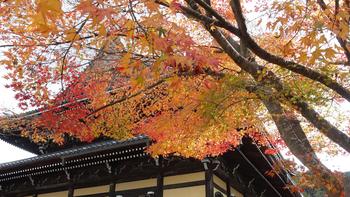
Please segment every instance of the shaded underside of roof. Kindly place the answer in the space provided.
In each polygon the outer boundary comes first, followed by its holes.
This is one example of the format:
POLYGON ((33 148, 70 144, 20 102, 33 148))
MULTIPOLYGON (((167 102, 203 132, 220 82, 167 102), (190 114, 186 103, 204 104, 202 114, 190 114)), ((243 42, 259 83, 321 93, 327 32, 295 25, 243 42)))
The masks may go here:
POLYGON ((236 150, 227 152, 223 155, 224 159, 228 162, 228 164, 232 169, 237 168, 244 172, 244 176, 240 177, 247 183, 252 182, 256 185, 260 185, 263 187, 257 187, 257 189, 259 194, 265 193, 264 197, 265 196, 280 196, 286 197, 293 196, 300 196, 300 193, 293 193, 286 187, 294 184, 291 180, 290 173, 282 169, 282 171, 272 176, 267 175, 267 172, 269 172, 273 169, 273 165, 279 160, 284 159, 273 156, 264 154, 264 150, 266 150, 266 147, 259 147, 255 144, 251 138, 244 137, 242 143, 236 150))

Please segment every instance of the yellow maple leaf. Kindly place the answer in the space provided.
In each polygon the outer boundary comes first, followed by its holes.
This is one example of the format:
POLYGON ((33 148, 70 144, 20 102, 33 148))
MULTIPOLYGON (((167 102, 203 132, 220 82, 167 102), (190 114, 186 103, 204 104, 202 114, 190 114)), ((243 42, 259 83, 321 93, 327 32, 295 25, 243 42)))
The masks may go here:
POLYGON ((302 52, 300 55, 299 60, 302 62, 306 62, 308 57, 307 58, 307 53, 306 52, 302 52))
POLYGON ((328 58, 333 58, 335 56, 336 52, 335 50, 331 48, 327 48, 325 51, 325 56, 328 58))
POLYGON ((31 31, 37 31, 41 33, 46 34, 51 30, 49 29, 53 29, 56 27, 51 27, 48 23, 45 17, 41 13, 37 13, 37 14, 31 16, 31 25, 29 25, 28 30, 31 31))
POLYGON ((62 4, 60 0, 37 0, 37 3, 39 12, 41 12, 45 15, 49 15, 58 16, 62 14, 63 12, 61 8, 62 6, 62 4))
POLYGON ((107 31, 104 25, 102 23, 98 29, 99 35, 100 36, 106 36, 107 35, 107 31))
POLYGON ((79 39, 80 37, 77 33, 75 29, 70 29, 66 31, 65 32, 65 38, 67 41, 71 41, 79 39))
POLYGON ((60 0, 37 0, 36 3, 37 4, 37 8, 35 14, 31 15, 31 24, 28 28, 29 31, 37 31, 43 34, 47 34, 57 29, 56 27, 55 20, 63 14, 63 12, 61 8, 62 4, 60 0))

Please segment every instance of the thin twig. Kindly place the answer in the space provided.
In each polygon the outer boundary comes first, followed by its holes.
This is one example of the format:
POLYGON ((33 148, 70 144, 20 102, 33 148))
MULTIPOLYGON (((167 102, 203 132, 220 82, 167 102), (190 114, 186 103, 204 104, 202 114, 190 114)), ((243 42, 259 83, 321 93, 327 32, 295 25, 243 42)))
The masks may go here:
POLYGON ((71 41, 69 46, 65 52, 65 54, 63 56, 61 68, 61 74, 60 72, 61 76, 61 87, 62 91, 64 91, 63 78, 64 71, 64 67, 66 60, 68 54, 73 45, 76 38, 82 30, 89 18, 86 18, 79 28, 76 32, 74 36, 72 41, 71 41))

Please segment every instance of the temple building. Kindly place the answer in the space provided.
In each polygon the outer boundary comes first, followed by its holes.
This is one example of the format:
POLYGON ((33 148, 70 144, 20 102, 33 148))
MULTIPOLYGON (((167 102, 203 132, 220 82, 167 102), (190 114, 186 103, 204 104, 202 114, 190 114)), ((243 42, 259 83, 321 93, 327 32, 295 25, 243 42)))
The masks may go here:
POLYGON ((89 144, 79 144, 72 142, 60 147, 56 146, 45 146, 35 144, 28 139, 17 135, 2 134, 0 138, 8 142, 38 155, 38 156, 8 163, 0 164, 0 197, 11 196, 68 197, 149 197, 153 196, 158 197, 256 197, 291 197, 302 196, 298 193, 294 193, 287 187, 293 184, 287 171, 279 172, 274 176, 269 176, 265 173, 272 170, 274 165, 283 165, 279 162, 283 159, 278 155, 268 155, 264 154, 265 147, 259 147, 248 137, 243 138, 242 145, 233 151, 229 151, 218 157, 210 157, 200 160, 175 156, 164 158, 153 158, 145 151, 152 142, 147 136, 140 136, 122 141, 101 139, 89 144))

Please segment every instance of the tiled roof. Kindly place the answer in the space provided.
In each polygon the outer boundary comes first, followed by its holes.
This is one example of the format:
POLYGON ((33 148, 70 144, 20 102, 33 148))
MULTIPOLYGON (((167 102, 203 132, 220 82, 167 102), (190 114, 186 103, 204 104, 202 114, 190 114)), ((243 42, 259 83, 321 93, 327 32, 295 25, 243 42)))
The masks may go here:
POLYGON ((61 159, 67 157, 79 156, 96 152, 112 149, 124 147, 132 145, 141 143, 145 143, 149 141, 149 137, 142 135, 135 137, 125 140, 118 141, 112 140, 104 141, 96 143, 92 143, 87 145, 82 146, 68 149, 52 153, 38 156, 25 159, 6 163, 0 164, 0 171, 5 170, 9 168, 13 168, 21 166, 29 165, 29 164, 41 162, 56 159, 61 159))

